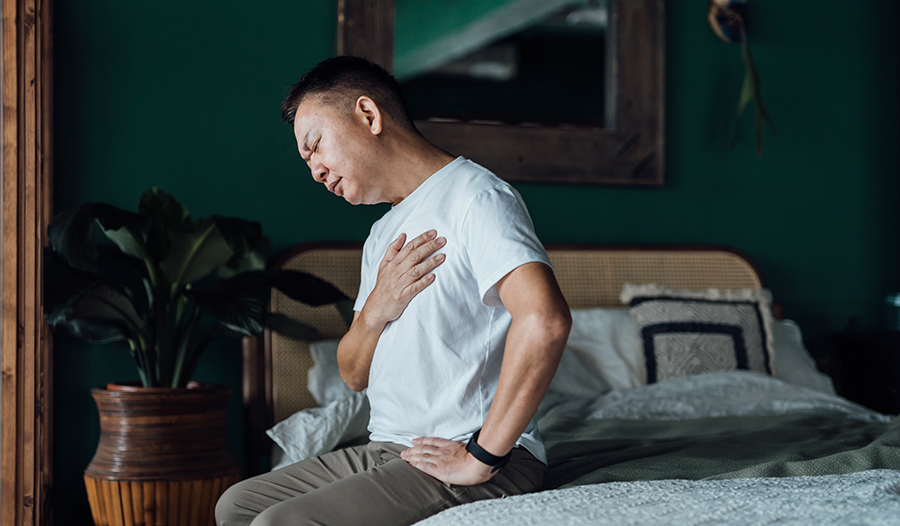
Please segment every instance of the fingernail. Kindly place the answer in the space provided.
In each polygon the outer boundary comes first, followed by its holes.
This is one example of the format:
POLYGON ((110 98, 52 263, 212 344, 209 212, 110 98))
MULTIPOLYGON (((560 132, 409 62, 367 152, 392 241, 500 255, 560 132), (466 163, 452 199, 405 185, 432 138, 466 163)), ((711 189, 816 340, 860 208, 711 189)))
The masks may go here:
POLYGON ((446 238, 442 237, 441 237, 436 240, 439 244, 443 245, 446 241, 446 238))
POLYGON ((441 253, 436 256, 436 260, 439 261, 439 262, 444 260, 446 256, 444 255, 446 254, 441 253))
POLYGON ((432 229, 433 230, 429 230, 428 233, 429 237, 434 237, 436 234, 436 230, 432 229))

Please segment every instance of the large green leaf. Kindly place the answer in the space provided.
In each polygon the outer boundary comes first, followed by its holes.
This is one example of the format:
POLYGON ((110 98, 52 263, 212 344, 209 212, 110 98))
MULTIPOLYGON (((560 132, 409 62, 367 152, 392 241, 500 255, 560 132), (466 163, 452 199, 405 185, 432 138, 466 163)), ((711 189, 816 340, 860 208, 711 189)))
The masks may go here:
POLYGON ((43 257, 44 281, 43 285, 44 301, 44 317, 47 322, 54 326, 64 323, 69 320, 73 307, 88 290, 101 284, 100 276, 80 271, 69 265, 61 255, 54 251, 49 247, 45 247, 43 257))
POLYGON ((91 272, 97 272, 97 242, 95 232, 95 223, 99 223, 104 232, 113 232, 118 239, 110 238, 127 253, 136 257, 142 257, 130 251, 132 244, 128 240, 128 236, 135 234, 139 235, 148 226, 148 218, 105 203, 91 203, 62 212, 53 218, 48 226, 48 235, 52 248, 66 259, 72 267, 91 272))
POLYGON ((185 224, 178 228, 169 230, 170 250, 160 265, 164 273, 172 285, 173 290, 204 277, 231 258, 234 253, 216 225, 215 221, 211 218, 205 218, 192 223, 185 224))
POLYGON ((338 301, 335 305, 341 317, 348 327, 351 325, 354 317, 354 310, 355 300, 351 298, 346 298, 348 299, 338 301))
POLYGON ((271 242, 268 237, 262 236, 256 248, 240 257, 236 253, 227 263, 218 268, 218 278, 230 278, 240 273, 255 270, 264 270, 271 253, 271 242))
POLYGON ((279 269, 267 271, 267 276, 271 285, 291 298, 312 306, 317 306, 336 303, 349 297, 327 281, 306 272, 279 269))
POLYGON ((80 338, 92 344, 100 345, 127 339, 129 336, 128 330, 120 324, 115 322, 75 319, 60 325, 61 331, 66 335, 80 338))
POLYGON ((232 278, 220 280, 215 287, 201 290, 190 290, 185 293, 193 299, 200 308, 232 330, 248 335, 258 334, 264 329, 265 315, 270 296, 271 288, 266 278, 265 272, 259 271, 253 271, 240 274, 232 278))
POLYGON ((237 258, 241 258, 256 248, 262 237, 262 228, 259 222, 243 220, 238 218, 218 216, 213 216, 213 219, 222 235, 237 258))
POLYGON ((74 307, 69 319, 80 319, 95 322, 108 322, 121 324, 133 332, 141 330, 145 323, 134 307, 130 295, 127 290, 105 285, 101 285, 92 288, 84 294, 74 307))
POLYGON ((276 332, 285 337, 290 339, 308 341, 317 341, 322 339, 321 335, 313 328, 293 318, 291 318, 281 313, 269 313, 265 319, 265 327, 276 332))
POLYGON ((168 233, 170 229, 178 228, 185 224, 190 222, 190 216, 188 210, 173 196, 161 190, 156 186, 142 193, 139 204, 139 212, 153 219, 147 237, 147 252, 153 261, 158 262, 164 259, 168 253, 170 246, 168 233))

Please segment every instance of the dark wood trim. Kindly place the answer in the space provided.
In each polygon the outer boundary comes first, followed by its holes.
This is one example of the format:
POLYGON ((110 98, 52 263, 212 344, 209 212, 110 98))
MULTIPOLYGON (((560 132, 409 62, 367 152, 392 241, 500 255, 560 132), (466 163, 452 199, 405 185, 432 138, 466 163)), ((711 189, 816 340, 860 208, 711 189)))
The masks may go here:
POLYGON ((0 524, 12 526, 50 524, 49 496, 52 480, 52 410, 51 397, 52 375, 51 334, 43 321, 42 252, 47 242, 46 226, 52 214, 51 100, 52 44, 50 26, 50 0, 2 0, 3 41, 2 48, 3 65, 2 288, 2 436, 0 440, 1 467, 0 524))
POLYGON ((265 381, 262 361, 263 355, 261 349, 262 343, 260 337, 244 337, 242 344, 243 367, 242 384, 244 422, 244 464, 243 477, 251 477, 260 473, 259 459, 263 451, 263 440, 266 421, 262 418, 265 413, 264 391, 263 386, 265 381))
MULTIPOLYGON (((665 147, 665 23, 664 0, 610 0, 610 17, 607 74, 613 84, 607 95, 608 123, 607 128, 590 128, 570 126, 521 126, 467 122, 416 121, 417 128, 430 140, 453 154, 465 156, 489 168, 502 178, 512 181, 599 185, 662 186, 664 182, 665 147)), ((339 0, 337 54, 358 54, 374 60, 390 70, 392 65, 394 0, 339 0)))
POLYGON ((391 71, 393 66, 393 45, 395 0, 338 0, 336 55, 353 55, 366 58, 391 71))

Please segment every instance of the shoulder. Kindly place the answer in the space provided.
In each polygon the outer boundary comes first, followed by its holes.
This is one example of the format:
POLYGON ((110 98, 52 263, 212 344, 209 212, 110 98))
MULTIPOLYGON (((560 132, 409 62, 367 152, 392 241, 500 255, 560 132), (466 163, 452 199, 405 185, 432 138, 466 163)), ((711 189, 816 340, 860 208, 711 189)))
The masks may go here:
POLYGON ((516 206, 516 207, 524 205, 519 194, 510 184, 496 176, 493 172, 470 160, 460 166, 458 173, 453 177, 455 190, 458 193, 456 197, 458 203, 463 204, 467 212, 477 209, 485 208, 489 210, 499 207, 516 206))

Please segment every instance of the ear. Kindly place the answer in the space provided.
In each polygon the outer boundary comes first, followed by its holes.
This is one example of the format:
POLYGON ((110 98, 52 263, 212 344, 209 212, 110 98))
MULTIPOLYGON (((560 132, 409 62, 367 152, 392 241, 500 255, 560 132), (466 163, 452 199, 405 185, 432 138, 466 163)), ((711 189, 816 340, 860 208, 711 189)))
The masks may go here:
POLYGON ((373 135, 379 135, 383 128, 383 115, 380 109, 375 102, 375 101, 368 97, 363 95, 358 98, 354 110, 354 116, 363 121, 373 135))

